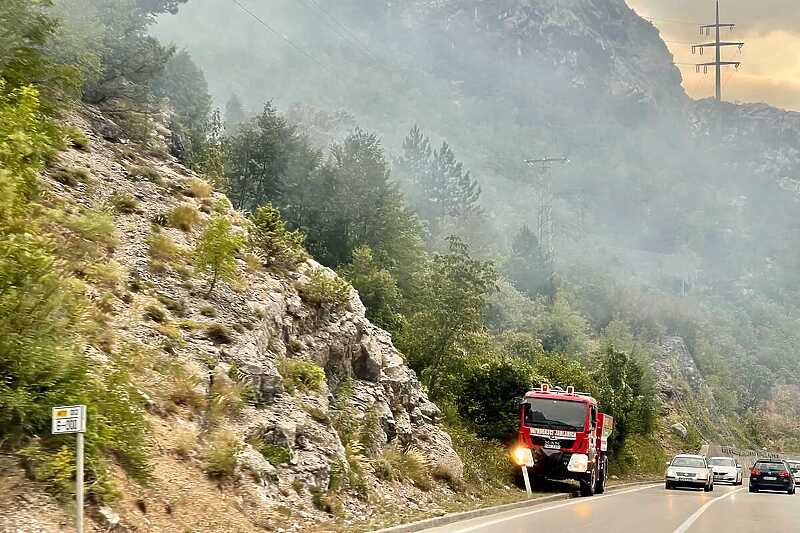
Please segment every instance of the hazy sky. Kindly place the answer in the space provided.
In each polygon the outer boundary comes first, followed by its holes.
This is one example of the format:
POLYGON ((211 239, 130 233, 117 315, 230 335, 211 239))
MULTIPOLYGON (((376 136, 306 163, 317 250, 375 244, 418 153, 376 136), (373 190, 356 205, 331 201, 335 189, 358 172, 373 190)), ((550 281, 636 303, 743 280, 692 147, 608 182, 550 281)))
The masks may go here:
MULTIPOLYGON (((766 102, 776 106, 800 111, 800 0, 721 0, 721 22, 738 24, 733 34, 723 32, 724 39, 747 42, 741 54, 733 47, 724 52, 726 60, 743 62, 738 72, 727 66, 723 71, 723 98, 731 101, 766 102)), ((692 56, 689 42, 697 42, 708 38, 699 34, 699 23, 713 23, 715 6, 714 0, 626 0, 642 16, 651 17, 666 41, 678 64, 712 61, 714 56, 692 56)), ((692 65, 679 65, 684 77, 684 85, 691 96, 699 98, 714 95, 714 77, 712 69, 707 74, 697 73, 692 65)))

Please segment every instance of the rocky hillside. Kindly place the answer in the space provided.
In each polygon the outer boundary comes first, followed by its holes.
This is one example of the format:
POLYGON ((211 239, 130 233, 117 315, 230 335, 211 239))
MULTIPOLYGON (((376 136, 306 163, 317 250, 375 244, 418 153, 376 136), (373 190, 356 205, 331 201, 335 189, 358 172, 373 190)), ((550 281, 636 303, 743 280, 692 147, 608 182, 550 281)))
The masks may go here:
POLYGON ((739 174, 755 180, 764 179, 777 183, 781 188, 794 195, 800 194, 800 113, 787 111, 764 104, 744 104, 720 103, 710 99, 694 102, 689 109, 692 131, 695 138, 707 144, 713 136, 725 149, 725 153, 729 158, 730 168, 739 174))
MULTIPOLYGON (((247 220, 231 209, 228 200, 171 158, 152 150, 148 153, 117 138, 115 124, 89 108, 70 120, 88 135, 90 148, 64 151, 46 177, 47 203, 68 213, 105 212, 113 216, 114 242, 107 257, 108 275, 89 285, 93 302, 107 314, 105 342, 87 348, 98 366, 120 359, 130 366, 147 411, 152 470, 149 482, 143 486, 127 479, 120 469, 113 473, 120 497, 104 507, 91 506, 95 520, 89 530, 140 531, 260 531, 271 528, 336 528, 380 512, 382 502, 403 507, 432 506, 429 502, 451 490, 426 475, 403 483, 398 472, 379 472, 366 457, 392 453, 454 483, 461 477, 462 463, 439 424, 440 411, 427 398, 388 334, 369 323, 357 293, 351 287, 344 307, 309 300, 304 291, 314 277, 334 278, 335 274, 309 259, 295 271, 268 270, 246 253, 237 258, 239 281, 207 291, 208 280, 192 271, 191 251, 210 216, 228 216, 238 233, 247 236, 247 220)), ((0 465, 0 531, 60 531, 68 521, 58 505, 35 484, 26 480, 16 462, 7 457, 0 465)))
POLYGON ((719 410, 712 390, 699 370, 683 338, 675 336, 663 338, 660 348, 654 355, 652 367, 657 383, 658 400, 661 406, 662 425, 685 440, 688 436, 690 428, 696 432, 694 438, 717 442, 736 443, 739 437, 734 432, 729 420, 719 410))
POLYGON ((456 48, 464 45, 464 35, 479 41, 489 42, 499 55, 531 59, 535 63, 545 59, 555 71, 566 75, 575 87, 605 88, 609 95, 627 97, 650 103, 673 104, 683 101, 685 96, 680 86, 680 75, 655 27, 641 18, 622 0, 605 1, 589 0, 548 0, 442 1, 416 0, 402 5, 410 29, 431 32, 435 29, 456 48))

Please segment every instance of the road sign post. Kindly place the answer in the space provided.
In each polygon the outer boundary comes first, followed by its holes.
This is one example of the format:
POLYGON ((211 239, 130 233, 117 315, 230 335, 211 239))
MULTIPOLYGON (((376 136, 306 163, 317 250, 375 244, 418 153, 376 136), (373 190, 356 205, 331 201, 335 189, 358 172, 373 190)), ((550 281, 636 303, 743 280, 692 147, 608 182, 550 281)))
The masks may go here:
POLYGON ((532 489, 529 476, 528 468, 535 465, 531 449, 522 447, 519 447, 514 450, 514 459, 521 468, 522 472, 527 495, 530 499, 532 495, 532 489))
POLYGON ((530 497, 532 496, 532 490, 529 477, 528 468, 527 466, 523 465, 522 470, 527 496, 530 497))
POLYGON ((84 485, 83 481, 84 473, 84 437, 87 419, 85 405, 76 405, 72 406, 62 406, 54 407, 52 411, 52 434, 76 434, 76 527, 77 533, 83 533, 83 495, 84 485))

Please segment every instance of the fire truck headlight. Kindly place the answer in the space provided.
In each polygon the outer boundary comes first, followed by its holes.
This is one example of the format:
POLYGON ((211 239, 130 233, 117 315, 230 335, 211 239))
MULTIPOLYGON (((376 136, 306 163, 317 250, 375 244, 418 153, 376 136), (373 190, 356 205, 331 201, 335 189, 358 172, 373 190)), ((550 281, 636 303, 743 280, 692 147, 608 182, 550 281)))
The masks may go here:
POLYGON ((533 459, 531 450, 527 448, 522 447, 518 447, 514 449, 513 455, 515 463, 519 466, 533 466, 533 459))
POLYGON ((586 472, 588 468, 588 456, 584 454, 573 454, 567 466, 567 470, 571 472, 586 472))

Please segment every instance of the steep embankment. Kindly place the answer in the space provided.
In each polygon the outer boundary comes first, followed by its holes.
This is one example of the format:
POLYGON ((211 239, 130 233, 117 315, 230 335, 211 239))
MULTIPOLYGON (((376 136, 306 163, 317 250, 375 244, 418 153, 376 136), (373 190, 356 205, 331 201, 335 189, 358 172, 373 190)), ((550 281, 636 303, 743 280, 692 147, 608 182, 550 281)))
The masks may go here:
MULTIPOLYGON (((114 246, 107 260, 107 275, 89 277, 90 300, 106 315, 104 342, 86 348, 94 365, 126 364, 143 399, 149 424, 151 478, 145 486, 129 481, 120 468, 112 472, 120 497, 108 507, 89 506, 96 521, 89 530, 104 531, 112 523, 122 531, 254 531, 278 527, 320 528, 322 524, 371 517, 383 507, 425 506, 451 491, 443 483, 430 479, 430 471, 455 483, 461 475, 462 463, 452 448, 450 438, 438 425, 440 412, 428 399, 386 333, 370 324, 356 292, 351 289, 343 308, 304 296, 313 276, 336 276, 310 259, 291 272, 267 271, 255 257, 243 252, 237 257, 238 282, 220 283, 209 293, 208 278, 193 271, 192 250, 210 217, 227 217, 236 232, 246 237, 248 225, 242 215, 231 210, 228 200, 170 157, 118 141, 113 124, 95 111, 85 110, 70 120, 88 134, 91 149, 65 151, 44 178, 46 204, 66 214, 108 212, 113 218, 114 246), (391 454, 422 465, 415 484, 393 480, 410 475, 392 469, 391 454), (379 472, 372 464, 380 459, 385 468, 379 472)), ((70 522, 39 485, 25 480, 15 461, 6 457, 1 464, 0 531, 53 531, 70 522)))

